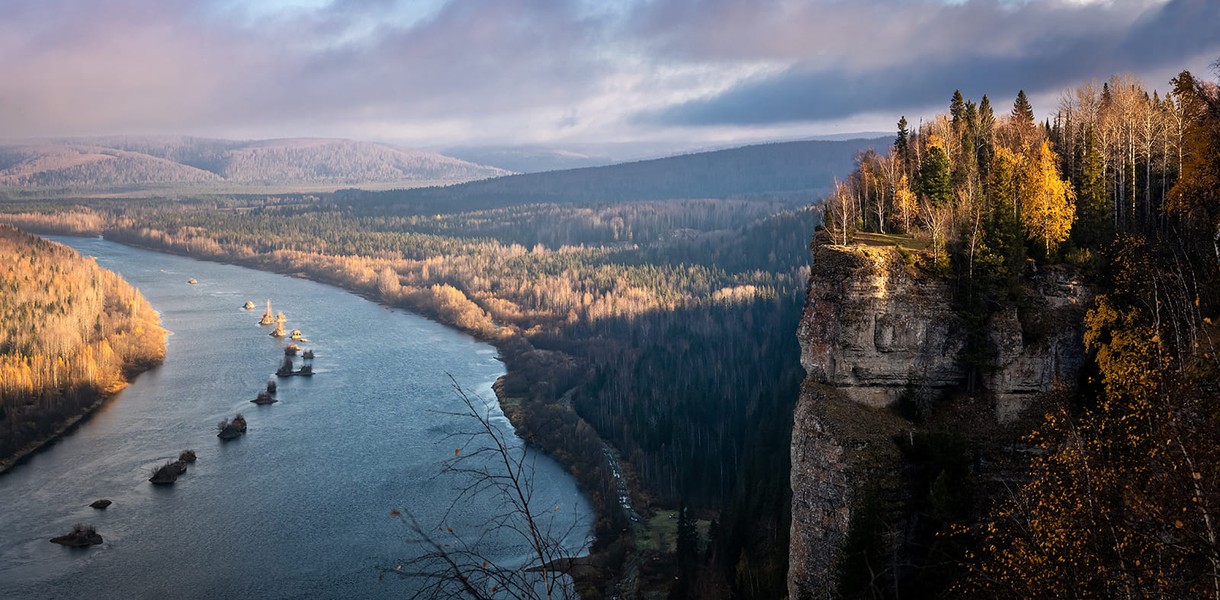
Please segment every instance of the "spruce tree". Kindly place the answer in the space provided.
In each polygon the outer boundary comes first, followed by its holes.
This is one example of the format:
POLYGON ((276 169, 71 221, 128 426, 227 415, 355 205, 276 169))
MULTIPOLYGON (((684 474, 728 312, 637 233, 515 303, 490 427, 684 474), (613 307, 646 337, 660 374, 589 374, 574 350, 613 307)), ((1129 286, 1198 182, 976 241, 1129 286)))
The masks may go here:
POLYGON ((1016 98, 1012 112, 1012 116, 1021 126, 1033 128, 1034 124, 1034 113, 1031 105, 1024 91, 1020 90, 1016 98))
POLYGON ((894 142, 894 153, 900 162, 904 173, 910 173, 910 145, 908 123, 903 115, 898 122, 897 136, 894 142))
POLYGON ((949 159, 943 147, 938 143, 931 143, 928 147, 920 169, 919 178, 919 192, 935 206, 943 206, 949 203, 952 198, 952 184, 950 178, 950 164, 949 159))
POLYGON ((1072 229, 1072 238, 1076 245, 1083 247, 1101 248, 1111 239, 1113 232, 1109 201, 1106 191, 1103 171, 1104 167, 1102 152, 1093 126, 1085 126, 1080 129, 1076 143, 1073 163, 1075 167, 1071 175, 1078 197, 1079 223, 1072 229))
POLYGON ((951 100, 950 109, 951 122, 955 133, 960 132, 962 126, 963 126, 966 109, 965 102, 960 90, 955 90, 951 100))
POLYGON ((992 106, 987 95, 983 95, 978 106, 978 117, 976 138, 975 142, 976 162, 978 169, 979 178, 984 187, 984 195, 989 181, 989 173, 993 156, 993 149, 995 118, 992 106))

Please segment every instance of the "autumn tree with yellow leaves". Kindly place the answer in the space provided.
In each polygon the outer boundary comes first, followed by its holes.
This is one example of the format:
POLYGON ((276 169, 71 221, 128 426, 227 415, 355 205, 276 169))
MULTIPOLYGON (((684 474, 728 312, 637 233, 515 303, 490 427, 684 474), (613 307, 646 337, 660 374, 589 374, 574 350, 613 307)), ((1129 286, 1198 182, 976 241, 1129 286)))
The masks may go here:
POLYGON ((1069 182, 1060 177, 1056 157, 1047 141, 1043 141, 1038 149, 1028 160, 1021 179, 1020 193, 1021 199, 1020 208, 1023 227, 1029 237, 1043 242, 1047 255, 1051 254, 1052 248, 1067 240, 1075 219, 1075 193, 1069 182))
POLYGON ((1220 414, 1214 408, 1220 400, 1220 358, 1215 353, 1220 337, 1197 294, 1201 280, 1180 277, 1172 268, 1173 260, 1139 238, 1125 237, 1114 257, 1116 274, 1086 318, 1085 342, 1097 365, 1092 400, 1080 408, 1072 398, 1059 394, 1059 403, 1029 440, 1035 449, 1028 482, 977 528, 978 542, 965 561, 968 575, 957 587, 966 596, 1041 598, 1125 597, 1220 598, 1220 450, 1215 442, 1220 432, 1220 414))

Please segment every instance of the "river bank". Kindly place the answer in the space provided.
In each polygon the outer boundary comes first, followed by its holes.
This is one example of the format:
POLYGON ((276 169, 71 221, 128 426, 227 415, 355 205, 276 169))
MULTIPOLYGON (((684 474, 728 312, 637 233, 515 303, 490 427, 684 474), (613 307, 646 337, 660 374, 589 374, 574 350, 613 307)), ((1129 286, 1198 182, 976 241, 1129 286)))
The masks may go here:
MULTIPOLYGON (((52 433, 43 438, 31 442, 11 455, 0 460, 0 476, 3 476, 18 466, 28 457, 71 432, 77 426, 82 424, 106 403, 112 399, 130 383, 126 380, 122 386, 104 392, 91 404, 78 414, 60 423, 52 433)), ((137 372, 130 377, 138 376, 137 372)), ((139 370, 142 372, 148 368, 139 370)))
POLYGON ((83 409, 80 413, 61 422, 52 433, 41 439, 33 441, 9 456, 0 459, 0 476, 4 475, 21 464, 28 457, 68 434, 76 427, 85 423, 103 406, 115 398, 137 377, 141 374, 155 368, 162 363, 158 361, 132 364, 123 369, 123 380, 117 385, 101 392, 96 400, 83 409))

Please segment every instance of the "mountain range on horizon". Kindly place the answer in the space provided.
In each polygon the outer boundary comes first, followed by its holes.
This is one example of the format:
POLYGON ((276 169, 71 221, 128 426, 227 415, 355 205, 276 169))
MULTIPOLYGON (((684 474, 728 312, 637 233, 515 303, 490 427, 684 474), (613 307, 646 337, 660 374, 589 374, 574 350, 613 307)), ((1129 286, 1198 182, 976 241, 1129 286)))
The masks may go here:
POLYGON ((510 174, 507 170, 482 165, 430 151, 403 148, 381 143, 329 138, 293 138, 243 141, 179 136, 113 136, 0 142, 0 188, 87 188, 92 189, 133 188, 184 185, 194 187, 290 185, 351 186, 374 184, 434 185, 454 183, 510 174))

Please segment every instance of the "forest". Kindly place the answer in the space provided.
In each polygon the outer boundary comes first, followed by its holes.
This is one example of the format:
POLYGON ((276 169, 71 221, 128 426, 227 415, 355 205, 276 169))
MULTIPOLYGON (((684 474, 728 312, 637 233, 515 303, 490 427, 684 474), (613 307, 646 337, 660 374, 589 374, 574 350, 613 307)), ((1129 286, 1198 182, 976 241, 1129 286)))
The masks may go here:
POLYGON ((11 221, 33 230, 104 234, 113 241, 307 276, 436 318, 497 344, 509 374, 496 386, 502 403, 523 436, 560 459, 573 472, 598 509, 596 557, 605 565, 601 577, 582 586, 582 597, 599 597, 627 564, 640 588, 704 597, 773 597, 783 593, 786 571, 788 443, 792 407, 803 375, 795 335, 808 273, 808 241, 818 217, 815 209, 772 198, 731 198, 528 204, 422 214, 412 206, 351 201, 342 195, 214 198, 179 201, 93 201, 79 208, 10 203, 11 221), (605 453, 607 441, 621 458, 636 502, 650 524, 632 524, 620 508, 605 453), (684 514, 683 536, 657 534, 650 523, 684 514))
POLYGON ((1041 124, 1023 91, 1004 114, 996 114, 987 95, 976 102, 954 92, 947 112, 911 131, 904 117, 888 152, 862 154, 852 175, 840 182, 825 204, 827 244, 891 243, 919 268, 949 280, 955 292, 955 308, 966 324, 964 361, 973 374, 962 393, 982 393, 979 375, 994 368, 995 347, 985 334, 987 321, 1003 306, 1022 305, 1029 275, 1043 265, 1058 264, 1081 272, 1098 292, 1084 319, 1084 343, 1088 361, 1077 389, 1052 392, 1020 443, 1024 459, 1001 490, 987 489, 986 444, 969 438, 952 422, 911 441, 907 467, 910 501, 924 532, 907 534, 904 562, 883 555, 886 514, 897 505, 882 497, 871 497, 852 533, 838 573, 842 597, 1220 597, 1220 554, 1215 521, 1220 499, 1217 446, 1220 363, 1216 319, 1220 310, 1220 87, 1183 70, 1164 91, 1150 90, 1134 77, 1122 76, 1069 90, 1041 124))
POLYGON ((0 252, 5 264, 0 274, 0 394, 0 466, 56 434, 66 422, 80 416, 100 400, 122 388, 129 377, 160 362, 165 354, 165 332, 159 325, 159 316, 142 296, 123 279, 70 249, 0 224, 0 252))

